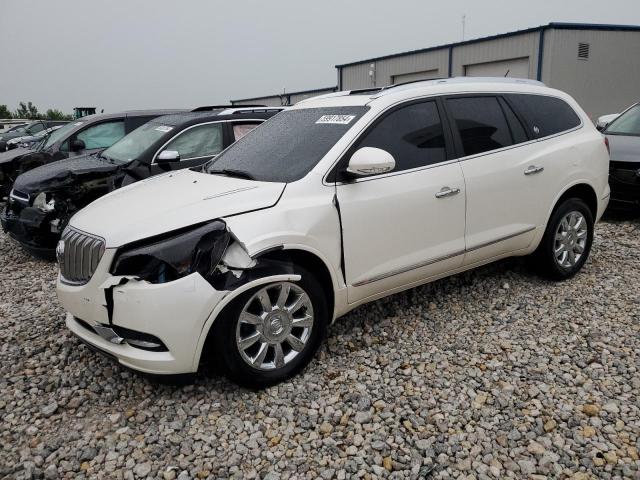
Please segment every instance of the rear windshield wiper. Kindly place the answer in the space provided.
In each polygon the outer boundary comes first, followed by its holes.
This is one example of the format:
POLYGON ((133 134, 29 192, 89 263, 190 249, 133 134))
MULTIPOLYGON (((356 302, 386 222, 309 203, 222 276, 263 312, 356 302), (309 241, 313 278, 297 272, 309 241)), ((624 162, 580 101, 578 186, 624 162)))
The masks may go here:
POLYGON ((251 180, 255 180, 254 176, 247 172, 241 170, 231 169, 222 169, 218 170, 209 170, 209 174, 219 174, 234 177, 242 178, 251 180))

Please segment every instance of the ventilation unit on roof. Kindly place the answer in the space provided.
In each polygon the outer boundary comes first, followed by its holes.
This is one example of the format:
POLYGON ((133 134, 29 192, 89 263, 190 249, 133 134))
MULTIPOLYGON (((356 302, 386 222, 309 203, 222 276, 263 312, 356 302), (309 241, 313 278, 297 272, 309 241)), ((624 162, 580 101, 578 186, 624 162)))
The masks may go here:
POLYGON ((581 59, 586 60, 589 58, 590 44, 588 43, 579 43, 578 50, 578 58, 581 59))

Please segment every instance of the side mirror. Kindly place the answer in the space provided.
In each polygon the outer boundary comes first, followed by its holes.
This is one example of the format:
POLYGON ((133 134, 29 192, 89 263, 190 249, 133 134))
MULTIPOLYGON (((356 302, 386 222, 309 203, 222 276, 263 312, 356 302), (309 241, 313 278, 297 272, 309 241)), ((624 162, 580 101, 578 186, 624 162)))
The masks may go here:
POLYGON ((355 176, 367 176, 389 172, 395 168, 395 158, 388 152, 379 148, 369 147, 362 147, 355 152, 350 158, 348 166, 346 170, 348 174, 355 176))
POLYGON ((74 152, 80 151, 86 149, 86 146, 84 141, 80 139, 76 139, 71 142, 71 150, 74 152))
POLYGON ((179 161, 180 159, 180 155, 178 151, 168 150, 164 150, 157 156, 156 161, 157 164, 164 164, 179 161))

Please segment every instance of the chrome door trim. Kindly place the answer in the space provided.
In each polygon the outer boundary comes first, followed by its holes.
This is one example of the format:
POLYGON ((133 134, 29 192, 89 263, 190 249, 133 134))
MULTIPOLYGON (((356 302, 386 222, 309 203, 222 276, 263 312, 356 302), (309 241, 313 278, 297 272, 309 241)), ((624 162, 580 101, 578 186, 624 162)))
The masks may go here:
POLYGON ((381 274, 352 284, 353 287, 363 286, 386 278, 404 273, 449 259, 456 257, 465 253, 465 250, 460 250, 450 254, 406 267, 381 274))
POLYGON ((537 228, 533 226, 518 232, 487 242, 478 245, 474 247, 461 250, 441 257, 437 257, 420 263, 387 272, 352 284, 351 287, 359 287, 413 270, 427 266, 462 255, 462 254, 469 253, 488 246, 505 241, 532 231, 537 228))

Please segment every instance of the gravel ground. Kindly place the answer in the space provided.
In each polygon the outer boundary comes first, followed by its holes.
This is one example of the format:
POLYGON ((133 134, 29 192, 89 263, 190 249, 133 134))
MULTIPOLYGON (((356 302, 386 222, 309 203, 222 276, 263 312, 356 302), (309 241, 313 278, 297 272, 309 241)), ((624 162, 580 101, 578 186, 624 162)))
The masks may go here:
POLYGON ((161 385, 128 371, 88 350, 66 332, 54 291, 55 265, 31 259, 5 236, 0 235, 0 356, 0 478, 325 478, 640 478, 640 295, 640 221, 619 218, 598 225, 591 260, 577 277, 562 284, 548 283, 528 273, 522 260, 513 259, 408 291, 357 309, 331 327, 329 340, 311 367, 288 383, 259 392, 246 391, 212 375, 198 377, 193 385, 179 387, 161 385))

